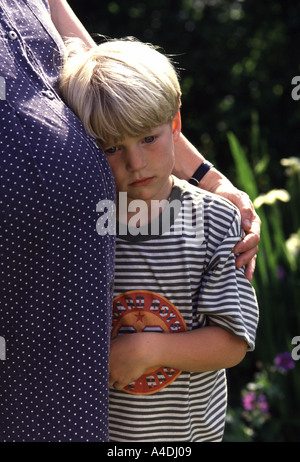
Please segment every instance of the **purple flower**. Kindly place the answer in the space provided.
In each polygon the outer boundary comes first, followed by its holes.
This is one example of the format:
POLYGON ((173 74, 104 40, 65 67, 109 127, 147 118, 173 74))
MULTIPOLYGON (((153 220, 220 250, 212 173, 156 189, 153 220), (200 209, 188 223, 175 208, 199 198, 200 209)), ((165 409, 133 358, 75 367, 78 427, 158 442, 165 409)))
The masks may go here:
POLYGON ((284 268, 285 267, 279 266, 277 268, 277 276, 279 281, 284 281, 286 277, 286 272, 284 268))
POLYGON ((242 400, 243 406, 246 411, 253 411, 257 410, 264 414, 268 414, 269 410, 269 406, 266 399, 265 395, 261 394, 257 396, 255 392, 245 392, 243 397, 242 400))
POLYGON ((258 400, 258 406, 264 414, 268 414, 269 410, 269 406, 266 399, 265 395, 259 395, 258 400))
POLYGON ((279 354, 275 357, 274 362, 276 367, 279 372, 285 372, 290 370, 294 368, 295 366, 294 362, 290 353, 291 352, 285 352, 280 354, 279 354))
POLYGON ((251 392, 248 392, 243 396, 242 400, 244 409, 250 411, 254 409, 256 404, 256 397, 255 393, 251 392))

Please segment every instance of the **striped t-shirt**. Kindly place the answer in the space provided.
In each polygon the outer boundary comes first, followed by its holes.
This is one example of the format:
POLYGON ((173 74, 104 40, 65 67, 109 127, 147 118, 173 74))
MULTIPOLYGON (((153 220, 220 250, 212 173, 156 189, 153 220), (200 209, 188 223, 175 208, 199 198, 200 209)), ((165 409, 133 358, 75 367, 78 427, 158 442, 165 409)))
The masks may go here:
MULTIPOLYGON (((169 202, 152 230, 152 237, 147 229, 130 228, 117 237, 115 281, 112 336, 143 331, 174 332, 188 331, 206 326, 209 320, 246 340, 249 350, 253 350, 258 317, 258 308, 254 290, 241 269, 236 269, 233 248, 242 236, 239 212, 230 202, 194 187, 176 178, 169 202)), ((223 434, 227 400, 227 392, 225 370, 220 370, 202 373, 192 373, 161 366, 156 370, 152 370, 122 390, 110 389, 110 441, 132 441, 136 442, 175 441, 201 442, 206 441, 221 441, 223 434)))

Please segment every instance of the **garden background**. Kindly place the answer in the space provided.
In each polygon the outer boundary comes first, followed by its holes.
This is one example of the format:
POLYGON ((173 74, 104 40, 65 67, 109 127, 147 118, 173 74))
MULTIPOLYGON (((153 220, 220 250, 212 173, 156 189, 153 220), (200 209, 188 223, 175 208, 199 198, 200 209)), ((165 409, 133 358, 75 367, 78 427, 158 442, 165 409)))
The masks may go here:
POLYGON ((241 442, 300 442, 300 436, 300 282, 300 76, 300 6, 300 2, 294 0, 152 0, 68 0, 71 6, 91 34, 101 34, 118 38, 130 35, 162 47, 166 53, 174 55, 180 69, 183 98, 183 131, 190 141, 237 186, 247 192, 253 201, 263 222, 260 247, 254 281, 260 306, 260 321, 255 352, 250 354, 239 366, 228 371, 229 393, 229 409, 224 441, 241 442))

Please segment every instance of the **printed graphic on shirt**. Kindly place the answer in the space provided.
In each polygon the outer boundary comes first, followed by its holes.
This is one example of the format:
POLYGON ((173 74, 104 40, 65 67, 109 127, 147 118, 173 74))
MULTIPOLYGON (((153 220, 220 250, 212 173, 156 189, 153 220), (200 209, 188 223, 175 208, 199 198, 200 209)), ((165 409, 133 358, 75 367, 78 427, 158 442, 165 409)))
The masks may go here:
MULTIPOLYGON (((126 292, 115 297, 113 305, 112 339, 121 334, 133 334, 139 332, 178 333, 187 330, 186 324, 177 307, 164 297, 157 293, 145 290, 135 290, 126 292)), ((161 367, 149 370, 137 380, 131 383, 122 390, 134 394, 152 394, 161 390, 170 384, 181 374, 181 370, 161 366, 161 367)))

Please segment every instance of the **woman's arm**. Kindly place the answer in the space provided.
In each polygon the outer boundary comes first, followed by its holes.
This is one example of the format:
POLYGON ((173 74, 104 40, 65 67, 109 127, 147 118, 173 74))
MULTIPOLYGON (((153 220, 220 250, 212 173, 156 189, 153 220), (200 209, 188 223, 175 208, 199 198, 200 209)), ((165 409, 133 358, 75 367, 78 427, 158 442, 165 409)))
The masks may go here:
POLYGON ((222 328, 215 326, 208 326, 203 328, 177 334, 163 333, 141 333, 120 335, 112 341, 110 361, 110 385, 117 389, 121 389, 130 383, 136 380, 149 369, 163 366, 192 372, 202 372, 232 367, 241 362, 245 355, 247 350, 246 342, 222 328))
POLYGON ((77 37, 81 39, 89 46, 95 45, 94 41, 83 25, 77 17, 71 8, 68 4, 66 0, 48 0, 50 8, 52 20, 56 28, 64 40, 66 38, 77 37))
MULTIPOLYGON (((246 234, 244 239, 237 244, 234 250, 235 254, 240 254, 237 258, 236 263, 237 269, 246 265, 245 274, 247 279, 251 281, 254 273, 258 246, 260 239, 261 221, 255 210, 251 201, 246 193, 236 188, 232 184, 224 175, 214 168, 208 171, 199 184, 201 188, 219 195, 231 201, 239 210, 241 214, 242 226, 246 234)), ((205 159, 189 141, 182 135, 175 145, 176 156, 174 174, 180 178, 188 180, 194 173, 205 159)))

